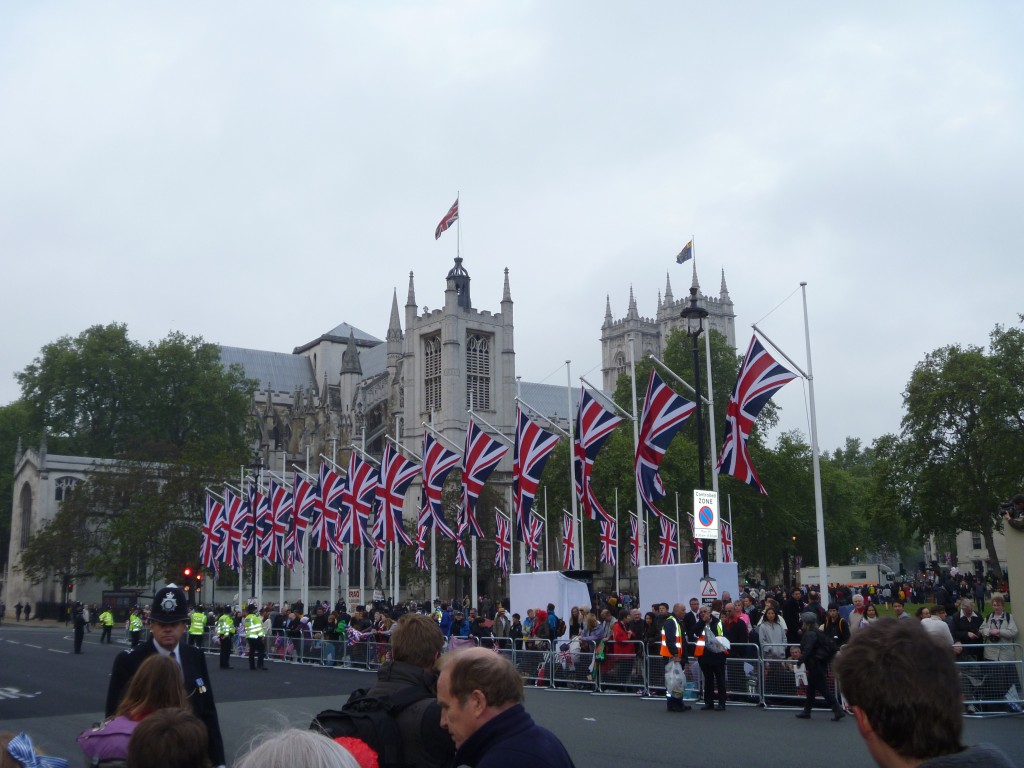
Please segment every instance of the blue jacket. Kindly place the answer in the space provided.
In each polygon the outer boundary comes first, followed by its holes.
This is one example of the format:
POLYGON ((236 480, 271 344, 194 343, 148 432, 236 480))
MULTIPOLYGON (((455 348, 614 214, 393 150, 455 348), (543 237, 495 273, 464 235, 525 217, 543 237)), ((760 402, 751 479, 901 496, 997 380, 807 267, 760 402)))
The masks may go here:
POLYGON ((555 735, 546 729, 536 725, 522 705, 515 705, 489 721, 467 739, 456 753, 454 765, 472 768, 521 768, 525 765, 542 765, 546 768, 574 768, 574 764, 565 748, 555 735))

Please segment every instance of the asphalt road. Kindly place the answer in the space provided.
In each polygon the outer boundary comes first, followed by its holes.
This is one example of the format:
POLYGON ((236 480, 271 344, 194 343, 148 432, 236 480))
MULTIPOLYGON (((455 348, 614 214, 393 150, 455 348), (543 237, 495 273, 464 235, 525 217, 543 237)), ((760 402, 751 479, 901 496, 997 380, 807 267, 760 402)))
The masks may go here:
MULTIPOLYGON (((872 765, 851 717, 833 724, 826 713, 816 713, 812 721, 796 721, 791 710, 766 710, 734 705, 724 712, 667 713, 663 702, 631 696, 595 695, 579 692, 530 689, 527 693, 527 708, 538 722, 555 732, 565 743, 578 767, 599 768, 639 764, 704 768, 711 762, 717 765, 769 766, 826 763, 832 768, 872 765), (713 752, 695 747, 699 744, 709 745, 713 752)), ((86 635, 83 655, 73 655, 70 631, 60 627, 29 627, 5 623, 0 628, 0 730, 27 730, 37 744, 50 753, 70 758, 74 766, 81 755, 74 738, 101 717, 113 658, 125 645, 100 646, 98 632, 86 635)), ((250 742, 262 733, 289 725, 305 728, 316 712, 341 705, 351 690, 372 684, 372 673, 273 663, 269 673, 250 672, 244 659, 235 659, 233 671, 218 670, 216 658, 208 657, 228 759, 246 752, 250 742)), ((1015 764, 1024 766, 1024 723, 1019 716, 968 720, 965 729, 966 743, 990 742, 1004 750, 1015 764)))

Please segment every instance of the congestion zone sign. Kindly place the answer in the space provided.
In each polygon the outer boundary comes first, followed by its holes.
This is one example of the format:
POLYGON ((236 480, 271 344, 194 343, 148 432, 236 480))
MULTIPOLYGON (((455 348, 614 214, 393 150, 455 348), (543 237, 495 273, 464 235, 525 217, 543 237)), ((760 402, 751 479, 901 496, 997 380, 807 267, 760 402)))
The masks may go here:
POLYGON ((719 540, 718 495, 715 491, 694 490, 694 538, 705 540, 719 540))

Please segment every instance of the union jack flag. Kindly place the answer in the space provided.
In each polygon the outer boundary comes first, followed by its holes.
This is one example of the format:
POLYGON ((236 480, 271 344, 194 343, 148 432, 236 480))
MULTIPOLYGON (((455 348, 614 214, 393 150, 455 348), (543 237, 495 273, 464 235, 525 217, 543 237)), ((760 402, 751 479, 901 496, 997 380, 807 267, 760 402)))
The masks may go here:
POLYGON ((574 534, 575 522, 572 516, 568 514, 563 514, 563 536, 562 540, 563 548, 562 570, 575 570, 575 539, 574 534))
POLYGON ((639 566, 641 541, 640 536, 640 524, 639 517, 634 517, 631 513, 630 517, 631 531, 630 537, 631 555, 631 565, 635 567, 639 566))
POLYGON ((495 537, 496 548, 495 551, 495 564, 506 577, 509 572, 509 560, 511 553, 510 524, 503 514, 495 511, 496 530, 495 537))
POLYGON ((247 480, 247 487, 245 492, 242 497, 239 515, 239 521, 242 531, 242 537, 239 546, 240 557, 251 554, 253 551, 255 536, 255 524, 251 481, 247 480))
POLYGON ((581 501, 587 519, 599 519, 612 520, 611 516, 603 509, 598 501, 590 483, 593 466, 597 454, 610 434, 623 420, 599 404, 583 386, 576 421, 576 431, 574 447, 574 474, 577 494, 581 501))
POLYGON ((444 517, 442 497, 443 486, 448 473, 459 463, 461 456, 447 449, 427 431, 423 438, 422 493, 418 527, 435 528, 443 535, 452 539, 456 539, 456 534, 447 524, 444 517))
POLYGON ((427 562, 425 551, 426 541, 426 535, 427 529, 418 525, 417 530, 417 536, 415 540, 416 549, 415 552, 415 565, 421 570, 428 570, 429 566, 427 562))
POLYGON ((455 565, 467 568, 471 567, 470 561, 467 554, 462 536, 462 531, 456 539, 456 550, 455 565))
POLYGON ((320 469, 314 516, 310 532, 313 545, 317 548, 337 554, 342 551, 338 541, 338 531, 340 520, 340 513, 339 509, 342 495, 345 489, 345 480, 331 469, 325 461, 320 464, 320 469))
POLYGON ((535 569, 538 568, 538 560, 537 555, 543 533, 544 522, 538 517, 531 515, 526 539, 527 549, 527 559, 531 567, 535 569))
POLYGON ((337 542, 350 544, 357 547, 366 545, 367 534, 366 528, 378 484, 378 473, 369 462, 364 461, 353 450, 350 455, 346 480, 341 499, 341 515, 337 542))
POLYGON ((678 540, 678 533, 676 524, 663 515, 660 519, 660 528, 659 543, 661 550, 661 564, 665 565, 677 563, 678 540))
POLYGON ((384 572, 384 551, 385 543, 377 539, 373 539, 374 550, 373 565, 375 570, 379 573, 384 572))
POLYGON ((279 482, 272 478, 270 484, 270 515, 272 523, 271 534, 265 538, 264 555, 269 562, 279 564, 285 564, 287 557, 288 536, 293 524, 293 495, 284 482, 279 482))
POLYGON ((733 562, 734 558, 732 534, 732 528, 730 523, 721 518, 720 530, 722 550, 722 556, 723 562, 733 562))
POLYGON ((612 565, 616 564, 618 543, 617 538, 617 527, 614 522, 601 519, 600 524, 600 562, 612 565))
POLYGON ((270 514, 270 500, 267 495, 263 493, 263 486, 259 483, 250 481, 248 486, 249 498, 249 503, 254 515, 254 525, 253 548, 259 557, 265 557, 264 551, 267 545, 266 540, 271 537, 273 528, 273 521, 270 514))
POLYGON ((311 482, 296 470, 294 474, 293 489, 293 520, 289 530, 286 548, 294 560, 300 563, 304 562, 304 554, 305 536, 313 518, 317 497, 316 490, 311 482))
POLYGON ((420 470, 420 465, 407 459, 389 443, 385 445, 381 461, 380 482, 376 489, 377 511, 377 519, 382 521, 382 530, 378 538, 387 542, 393 542, 397 539, 407 546, 412 544, 412 539, 404 530, 402 523, 402 512, 404 496, 410 484, 420 470))
POLYGON ((241 515, 242 499, 229 488, 225 488, 224 495, 225 516, 227 523, 226 535, 222 539, 221 549, 219 558, 230 568, 238 569, 241 564, 241 557, 240 548, 244 532, 244 522, 241 515))
POLYGON ((758 415, 774 394, 783 386, 798 377, 775 360, 764 348, 757 337, 753 336, 742 364, 727 408, 725 438, 717 465, 717 470, 733 476, 757 489, 763 495, 768 495, 757 475, 748 451, 748 440, 758 415))
MULTIPOLYGON (((694 550, 694 562, 699 563, 703 562, 704 556, 704 547, 703 540, 695 538, 692 538, 694 550)), ((693 537, 695 532, 694 525, 694 519, 692 515, 688 515, 691 532, 691 537, 693 537)))
POLYGON ((459 201, 457 196, 456 200, 437 226, 435 232, 435 240, 439 239, 440 235, 456 222, 459 217, 459 201))
POLYGON ((217 554, 221 547, 221 541, 226 535, 226 528, 224 514, 224 505, 215 499, 211 494, 207 493, 205 503, 205 512, 201 540, 200 561, 206 567, 213 570, 216 576, 219 570, 217 563, 217 554))
POLYGON ((540 428, 518 408, 514 451, 513 474, 513 486, 515 525, 517 537, 522 540, 528 537, 527 524, 543 470, 551 452, 558 443, 557 435, 540 428))
POLYGON ((681 426, 696 408, 696 404, 680 396, 664 383, 656 371, 652 368, 648 387, 644 402, 635 461, 635 478, 643 502, 649 513, 661 517, 663 513, 656 507, 655 502, 667 495, 658 471, 669 445, 681 426))
POLYGON ((489 476, 508 452, 509 448, 490 437, 477 426, 474 420, 470 419, 467 430, 465 451, 463 459, 461 516, 460 525, 464 524, 468 529, 471 536, 482 537, 483 533, 476 519, 475 512, 480 493, 489 476))

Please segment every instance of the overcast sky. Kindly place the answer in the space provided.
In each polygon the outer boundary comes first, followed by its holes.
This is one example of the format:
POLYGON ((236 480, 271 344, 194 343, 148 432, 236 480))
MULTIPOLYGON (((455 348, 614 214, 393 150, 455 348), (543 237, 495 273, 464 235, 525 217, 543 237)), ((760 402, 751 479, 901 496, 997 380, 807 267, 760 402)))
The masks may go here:
MULTIPOLYGON (((701 288, 716 295, 723 267, 737 311, 737 345, 744 351, 754 321, 802 365, 806 364, 799 282, 807 281, 820 443, 828 451, 852 434, 867 442, 900 426, 903 385, 926 352, 949 343, 984 345, 994 324, 1016 324, 1024 273, 1019 231, 1024 203, 1022 4, 989 2, 823 3, 588 2, 183 3, 3 3, 0 7, 0 246, 4 270, 4 340, 0 348, 0 404, 19 396, 14 376, 49 342, 99 323, 124 322, 139 341, 157 340, 174 330, 222 344, 288 352, 344 321, 383 339, 395 288, 403 306, 412 270, 419 307, 439 308, 457 242, 455 231, 433 240, 434 226, 461 192, 461 246, 476 308, 498 312, 505 266, 515 303, 517 370, 526 380, 564 383, 566 358, 574 375, 600 381, 600 330, 608 293, 615 318, 625 314, 631 284, 642 316, 653 316, 668 273, 677 298, 690 286, 690 265, 676 266, 673 255, 694 235, 701 288)), ((795 381, 779 394, 783 427, 807 430, 805 390, 795 381)))

